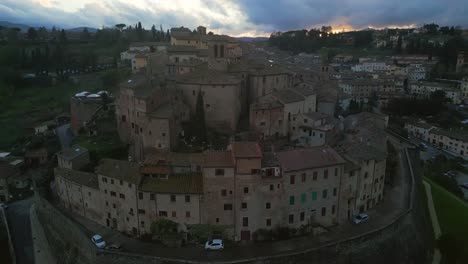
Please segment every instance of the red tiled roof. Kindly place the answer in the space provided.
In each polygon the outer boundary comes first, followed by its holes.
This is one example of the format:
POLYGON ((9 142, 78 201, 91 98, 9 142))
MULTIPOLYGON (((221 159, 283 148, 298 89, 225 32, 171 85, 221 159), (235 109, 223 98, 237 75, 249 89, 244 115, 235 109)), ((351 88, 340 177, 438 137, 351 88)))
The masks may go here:
POLYGON ((249 142, 248 141, 246 142, 235 142, 231 144, 231 146, 232 152, 234 157, 239 158, 261 158, 262 156, 262 152, 258 143, 253 141, 249 142))
POLYGON ((234 163, 231 151, 209 151, 205 153, 205 160, 204 167, 234 167, 234 163))
POLYGON ((293 171, 307 169, 311 168, 326 167, 332 166, 345 163, 345 161, 336 151, 331 148, 327 147, 316 147, 314 148, 310 148, 294 149, 277 152, 277 157, 281 166, 284 171, 293 171))

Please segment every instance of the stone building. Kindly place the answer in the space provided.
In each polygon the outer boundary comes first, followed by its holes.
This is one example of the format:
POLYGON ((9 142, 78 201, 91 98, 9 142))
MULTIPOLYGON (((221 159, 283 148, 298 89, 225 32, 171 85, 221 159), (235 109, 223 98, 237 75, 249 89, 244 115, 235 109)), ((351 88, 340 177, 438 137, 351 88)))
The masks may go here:
POLYGON ((20 175, 20 171, 12 165, 5 161, 0 161, 0 202, 6 202, 10 200, 10 184, 14 179, 20 175))
POLYGON ((168 150, 177 145, 179 132, 181 131, 181 122, 187 120, 190 115, 188 109, 185 104, 182 94, 175 89, 167 87, 166 83, 156 79, 150 79, 142 75, 135 75, 133 78, 121 84, 119 97, 116 103, 116 108, 117 128, 120 136, 123 141, 132 144, 129 155, 137 160, 143 160, 146 149, 164 149, 168 150))
POLYGON ((409 91, 410 95, 415 97, 419 99, 425 99, 429 98, 432 93, 436 91, 444 91, 446 98, 451 100, 455 104, 460 104, 462 100, 462 94, 459 88, 452 84, 439 82, 431 82, 423 81, 425 82, 419 81, 421 82, 411 82, 409 85, 409 91))
POLYGON ((303 146, 311 146, 309 147, 326 145, 333 146, 338 141, 342 128, 340 120, 324 113, 313 112, 295 115, 292 119, 290 133, 292 134, 290 139, 298 145, 303 146))
POLYGON ((103 99, 99 96, 90 96, 89 92, 87 95, 83 95, 83 93, 79 93, 71 98, 70 103, 70 125, 71 129, 76 136, 82 127, 86 125, 87 122, 92 119, 93 116, 103 108, 103 99))
POLYGON ((102 209, 100 213, 103 219, 102 222, 108 227, 124 233, 136 236, 140 234, 141 223, 139 219, 141 214, 138 210, 138 186, 141 180, 141 175, 139 171, 140 167, 137 163, 132 162, 108 159, 102 159, 96 170, 98 180, 99 190, 101 197, 100 201, 102 209))
POLYGON ((263 69, 252 72, 249 76, 249 102, 253 103, 258 99, 274 92, 274 91, 285 90, 292 87, 293 81, 293 77, 292 73, 277 66, 272 66, 266 65, 263 69))
POLYGON ((98 177, 96 174, 92 173, 83 172, 66 168, 55 168, 54 173, 55 176, 56 192, 63 206, 73 212, 105 226, 105 216, 103 210, 105 209, 103 205, 103 194, 99 188, 98 177))
POLYGON ((429 142, 434 145, 445 150, 463 158, 468 161, 468 136, 466 131, 460 130, 447 130, 436 128, 429 130, 429 142))
POLYGON ((63 168, 78 170, 90 163, 90 158, 88 150, 86 148, 75 145, 70 148, 65 149, 60 151, 57 153, 58 167, 63 168))
POLYGON ((177 89, 181 91, 183 97, 190 107, 193 114, 196 106, 198 92, 201 93, 203 97, 206 125, 219 131, 231 133, 236 130, 237 125, 241 111, 241 106, 239 98, 243 96, 241 93, 241 80, 235 75, 225 72, 206 69, 201 69, 197 71, 179 76, 175 81, 177 89))
POLYGON ((261 138, 276 137, 276 138, 281 137, 288 136, 290 131, 290 123, 292 119, 292 116, 302 113, 315 112, 317 103, 316 104, 317 96, 312 88, 299 86, 293 88, 279 91, 275 91, 271 94, 258 99, 258 102, 251 104, 249 118, 250 116, 250 129, 256 132, 261 138))
POLYGON ((465 104, 468 104, 468 77, 464 77, 462 80, 460 87, 461 92, 461 96, 465 104))

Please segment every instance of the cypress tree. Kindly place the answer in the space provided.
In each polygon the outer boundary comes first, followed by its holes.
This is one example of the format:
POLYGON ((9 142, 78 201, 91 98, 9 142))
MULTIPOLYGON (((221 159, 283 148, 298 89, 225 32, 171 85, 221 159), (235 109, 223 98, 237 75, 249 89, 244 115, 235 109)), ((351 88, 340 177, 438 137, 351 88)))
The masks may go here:
POLYGON ((199 91, 197 97, 195 116, 193 122, 194 120, 194 128, 195 136, 196 136, 199 143, 206 142, 206 132, 205 119, 204 106, 203 97, 201 93, 201 91, 199 91))

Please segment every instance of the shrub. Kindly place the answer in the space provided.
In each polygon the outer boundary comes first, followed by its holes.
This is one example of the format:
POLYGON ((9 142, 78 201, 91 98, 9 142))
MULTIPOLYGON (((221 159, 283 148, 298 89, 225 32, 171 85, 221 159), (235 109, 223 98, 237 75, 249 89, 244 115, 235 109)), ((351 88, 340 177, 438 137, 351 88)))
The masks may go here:
POLYGON ((175 222, 167 219, 160 219, 151 223, 151 233, 155 236, 159 238, 163 237, 168 234, 177 233, 178 223, 175 222))
POLYGON ((222 226, 218 226, 206 224, 196 224, 188 226, 188 232, 191 240, 199 243, 203 243, 208 240, 214 238, 218 238, 227 239, 225 232, 226 227, 222 226))
POLYGON ((253 231, 252 237, 254 241, 269 241, 273 240, 273 231, 268 229, 259 229, 254 232, 253 231))

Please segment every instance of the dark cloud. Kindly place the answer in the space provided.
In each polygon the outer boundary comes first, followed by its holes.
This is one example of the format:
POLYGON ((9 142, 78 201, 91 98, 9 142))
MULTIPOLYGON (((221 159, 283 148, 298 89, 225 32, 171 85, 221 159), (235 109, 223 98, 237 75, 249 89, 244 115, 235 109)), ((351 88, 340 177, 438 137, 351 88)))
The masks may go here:
POLYGON ((358 1, 344 0, 258 0, 254 1, 246 0, 239 0, 242 9, 246 12, 249 19, 252 23, 261 25, 270 30, 283 30, 303 28, 307 28, 313 25, 342 23, 350 25, 356 28, 360 28, 369 26, 382 27, 389 25, 408 25, 413 24, 420 25, 425 23, 436 22, 442 24, 448 24, 466 26, 468 22, 465 15, 468 7, 468 1, 458 0, 365 0, 358 1))
POLYGON ((456 0, 303 0, 201 0, 197 2, 191 2, 178 0, 163 1, 149 0, 139 0, 140 6, 135 6, 134 1, 114 0, 97 0, 71 12, 60 9, 60 0, 50 0, 48 8, 38 4, 38 0, 0 0, 0 20, 35 25, 68 27, 85 26, 92 27, 111 26, 118 23, 133 24, 141 21, 145 27, 162 24, 164 28, 183 25, 193 28, 199 25, 206 25, 212 30, 229 34, 240 34, 244 32, 250 32, 254 34, 268 33, 272 31, 305 28, 322 25, 349 25, 355 28, 361 28, 369 26, 380 27, 391 25, 418 25, 434 22, 444 25, 455 25, 468 26, 468 21, 465 14, 468 10, 468 1, 456 0), (194 3, 195 7, 189 8, 194 3))

